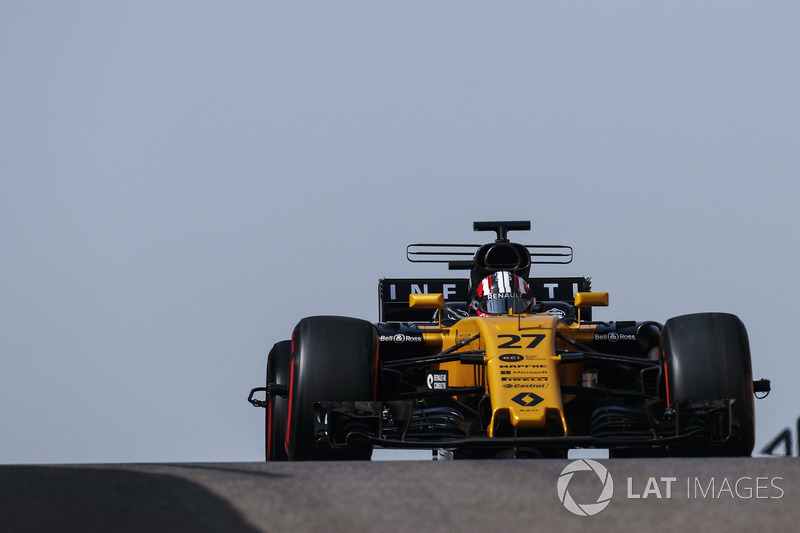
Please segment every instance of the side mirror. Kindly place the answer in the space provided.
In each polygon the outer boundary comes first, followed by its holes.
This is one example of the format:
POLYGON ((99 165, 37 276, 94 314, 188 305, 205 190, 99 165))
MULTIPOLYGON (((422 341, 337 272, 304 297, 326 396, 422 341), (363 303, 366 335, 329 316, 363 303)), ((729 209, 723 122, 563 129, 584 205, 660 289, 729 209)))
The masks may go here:
POLYGON ((441 309, 445 307, 444 302, 444 297, 443 293, 432 293, 428 294, 413 294, 409 295, 409 308, 428 308, 441 309))
POLYGON ((584 307, 607 306, 609 305, 609 294, 606 292, 602 293, 588 292, 579 292, 575 294, 574 305, 579 308, 584 307))
POLYGON ((580 312, 580 308, 584 307, 607 306, 609 305, 609 294, 606 292, 602 293, 588 292, 577 292, 575 295, 574 304, 577 309, 578 307, 578 325, 581 321, 580 312))

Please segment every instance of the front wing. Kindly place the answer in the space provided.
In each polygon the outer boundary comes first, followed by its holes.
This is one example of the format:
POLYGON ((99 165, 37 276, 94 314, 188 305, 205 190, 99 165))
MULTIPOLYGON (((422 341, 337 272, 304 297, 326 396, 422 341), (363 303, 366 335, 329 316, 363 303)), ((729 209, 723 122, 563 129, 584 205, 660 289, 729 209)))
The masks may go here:
POLYGON ((660 421, 652 432, 609 434, 602 436, 591 435, 490 437, 479 434, 466 434, 465 428, 459 426, 459 415, 454 409, 438 408, 419 416, 412 400, 381 402, 316 402, 315 433, 317 445, 333 448, 351 447, 357 441, 365 441, 383 448, 406 449, 492 449, 565 450, 575 448, 631 449, 663 449, 698 439, 712 446, 722 446, 732 438, 731 425, 732 400, 722 400, 680 402, 671 419, 660 421), (706 422, 700 425, 691 423, 703 418, 706 422))

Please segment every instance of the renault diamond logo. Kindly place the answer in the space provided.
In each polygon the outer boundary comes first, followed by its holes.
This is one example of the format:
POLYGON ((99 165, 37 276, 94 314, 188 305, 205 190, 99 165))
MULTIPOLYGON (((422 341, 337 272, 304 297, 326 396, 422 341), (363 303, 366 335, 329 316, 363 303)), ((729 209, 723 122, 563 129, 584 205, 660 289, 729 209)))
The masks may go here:
POLYGON ((524 392, 519 394, 512 398, 512 401, 522 406, 531 407, 536 405, 543 401, 543 398, 529 392, 524 392))

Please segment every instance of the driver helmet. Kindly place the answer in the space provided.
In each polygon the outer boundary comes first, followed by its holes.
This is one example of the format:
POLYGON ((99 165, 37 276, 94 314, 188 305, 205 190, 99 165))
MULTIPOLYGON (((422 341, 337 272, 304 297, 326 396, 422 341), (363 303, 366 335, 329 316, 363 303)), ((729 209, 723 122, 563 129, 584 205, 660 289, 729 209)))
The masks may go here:
POLYGON ((528 283, 520 276, 508 271, 498 271, 484 278, 478 286, 470 306, 481 316, 506 314, 510 313, 517 314, 528 312, 533 304, 533 299, 528 283))

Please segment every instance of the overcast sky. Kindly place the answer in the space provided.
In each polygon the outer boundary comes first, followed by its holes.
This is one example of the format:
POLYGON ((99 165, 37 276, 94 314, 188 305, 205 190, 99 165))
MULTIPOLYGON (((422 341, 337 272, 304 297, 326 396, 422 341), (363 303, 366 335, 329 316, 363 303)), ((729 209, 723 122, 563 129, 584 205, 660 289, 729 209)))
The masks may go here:
POLYGON ((530 219, 534 228, 521 241, 574 246, 573 264, 534 270, 534 275, 591 275, 595 289, 611 293, 611 305, 594 316, 606 320, 657 320, 697 311, 727 311, 741 316, 750 334, 755 378, 771 377, 775 392, 757 404, 758 449, 800 415, 796 393, 800 359, 793 348, 800 297, 797 206, 800 163, 800 73, 798 66, 800 4, 793 1, 749 2, 499 2, 11 1, 0 1, 0 250, 0 463, 188 461, 258 461, 264 456, 264 412, 245 403, 250 387, 263 386, 266 354, 304 315, 339 314, 377 320, 377 280, 384 276, 451 276, 443 266, 410 265, 404 247, 411 242, 480 242, 489 235, 472 233, 472 220, 530 219))

